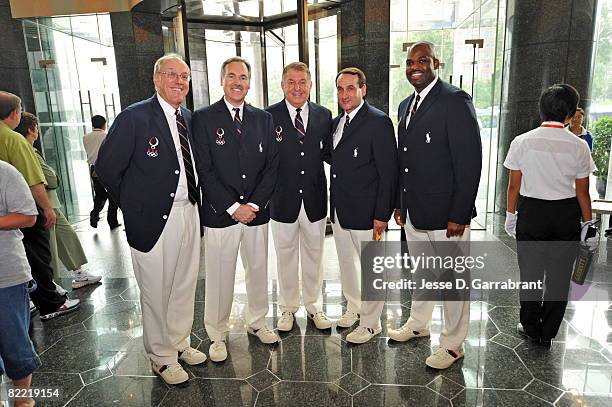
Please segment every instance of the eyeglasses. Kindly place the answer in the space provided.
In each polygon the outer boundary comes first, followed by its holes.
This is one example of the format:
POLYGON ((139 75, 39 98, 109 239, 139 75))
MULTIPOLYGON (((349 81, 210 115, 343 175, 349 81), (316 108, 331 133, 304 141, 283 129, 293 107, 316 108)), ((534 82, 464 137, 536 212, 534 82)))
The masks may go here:
POLYGON ((165 75, 171 80, 176 80, 179 78, 184 81, 190 81, 191 77, 191 75, 183 73, 184 74, 177 74, 176 72, 170 71, 160 71, 156 73, 160 73, 159 74, 165 75))

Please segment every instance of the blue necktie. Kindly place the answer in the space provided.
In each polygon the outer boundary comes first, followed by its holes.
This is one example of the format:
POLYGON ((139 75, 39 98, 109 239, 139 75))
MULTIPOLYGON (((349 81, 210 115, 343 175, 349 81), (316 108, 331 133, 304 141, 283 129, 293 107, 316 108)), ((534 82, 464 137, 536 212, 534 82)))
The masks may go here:
POLYGON ((232 109, 235 113, 234 118, 234 124, 237 132, 241 137, 242 135, 242 122, 240 116, 240 109, 238 108, 234 108, 232 109))

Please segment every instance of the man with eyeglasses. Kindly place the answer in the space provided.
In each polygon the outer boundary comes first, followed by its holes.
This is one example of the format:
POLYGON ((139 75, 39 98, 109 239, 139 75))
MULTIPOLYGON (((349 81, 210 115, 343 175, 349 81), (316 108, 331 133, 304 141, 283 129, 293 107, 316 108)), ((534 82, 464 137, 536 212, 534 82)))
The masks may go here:
POLYGON ((245 102, 246 96, 250 88, 251 68, 248 61, 239 57, 231 57, 222 63, 220 77, 224 95, 219 101, 194 113, 194 129, 198 146, 198 154, 202 163, 200 175, 202 179, 203 191, 202 217, 205 228, 205 246, 206 280, 204 326, 211 341, 209 352, 210 359, 215 362, 221 362, 227 358, 227 347, 226 343, 233 300, 237 258, 239 251, 245 269, 246 289, 248 302, 246 320, 247 332, 266 344, 276 343, 279 339, 277 334, 265 324, 269 305, 267 268, 269 207, 277 176, 278 158, 272 115, 245 102))
POLYGON ((323 164, 323 154, 330 140, 332 119, 330 110, 308 100, 312 84, 309 67, 301 62, 294 62, 284 67, 281 84, 285 99, 265 109, 274 116, 276 142, 279 149, 279 176, 271 204, 271 226, 277 257, 277 268, 279 284, 279 306, 282 313, 277 325, 278 331, 291 331, 295 319, 294 315, 300 307, 300 276, 299 271, 301 265, 301 295, 307 315, 317 329, 330 329, 332 324, 322 309, 323 251, 327 213, 327 184, 323 164))
POLYGON ((190 346, 190 335, 193 321, 195 293, 200 261, 201 230, 199 214, 201 199, 196 168, 198 164, 191 125, 191 112, 180 106, 189 90, 190 69, 178 54, 169 54, 158 59, 154 66, 153 79, 157 93, 148 99, 129 106, 118 115, 100 149, 96 162, 96 173, 122 211, 135 275, 140 291, 144 345, 152 364, 152 370, 170 385, 188 381, 188 375, 178 361, 191 365, 203 363, 207 356, 190 346))

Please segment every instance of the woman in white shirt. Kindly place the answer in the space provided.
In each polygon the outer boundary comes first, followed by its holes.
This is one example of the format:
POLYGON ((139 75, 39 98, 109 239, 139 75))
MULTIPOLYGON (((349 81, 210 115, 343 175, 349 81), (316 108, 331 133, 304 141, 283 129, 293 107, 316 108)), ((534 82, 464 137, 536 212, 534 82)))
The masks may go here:
POLYGON ((576 111, 580 95, 571 85, 559 84, 545 90, 540 99, 540 115, 543 121, 540 127, 518 136, 512 142, 504 164, 510 171, 507 200, 506 232, 517 239, 517 252, 521 281, 540 282, 538 289, 520 290, 521 303, 519 333, 537 343, 548 346, 557 333, 565 312, 572 270, 582 229, 591 224, 592 218, 589 190, 589 175, 595 168, 587 143, 564 128, 564 124, 576 111))

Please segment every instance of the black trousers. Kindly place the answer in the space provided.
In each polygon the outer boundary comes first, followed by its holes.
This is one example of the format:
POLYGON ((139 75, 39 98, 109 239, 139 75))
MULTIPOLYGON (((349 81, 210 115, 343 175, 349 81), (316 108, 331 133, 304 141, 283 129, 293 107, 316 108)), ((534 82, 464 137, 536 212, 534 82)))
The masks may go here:
POLYGON ((530 336, 539 337, 543 340, 550 340, 555 337, 561 324, 566 308, 571 276, 580 238, 580 227, 581 211, 576 198, 550 201, 520 196, 516 234, 517 242, 517 254, 521 280, 530 282, 543 281, 543 289, 520 290, 520 320, 525 330, 530 336))
POLYGON ((66 297, 57 293, 56 288, 53 282, 53 270, 51 266, 51 255, 49 237, 49 232, 44 226, 46 219, 42 211, 42 209, 38 208, 39 213, 35 225, 29 228, 25 228, 21 229, 24 236, 23 241, 28 262, 31 268, 32 277, 37 282, 37 289, 30 294, 31 299, 37 307, 41 315, 56 311, 66 301, 66 297))
POLYGON ((118 224, 117 215, 118 206, 109 195, 105 188, 99 180, 97 176, 94 176, 94 167, 90 165, 90 171, 94 192, 94 207, 90 214, 91 219, 95 219, 96 223, 99 219, 99 215, 108 199, 109 203, 107 214, 107 222, 112 226, 118 224))

